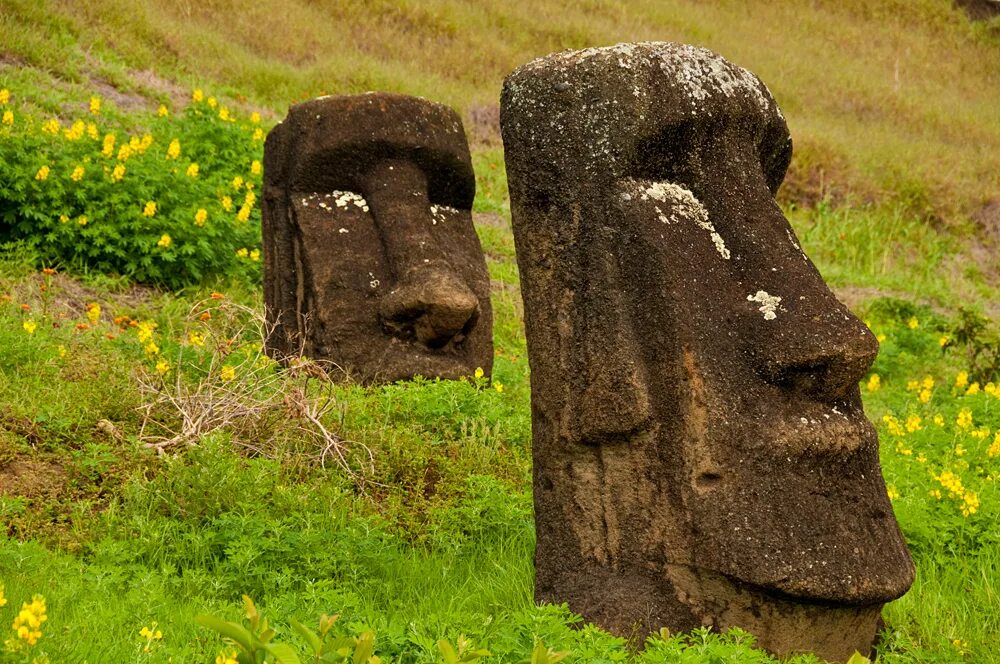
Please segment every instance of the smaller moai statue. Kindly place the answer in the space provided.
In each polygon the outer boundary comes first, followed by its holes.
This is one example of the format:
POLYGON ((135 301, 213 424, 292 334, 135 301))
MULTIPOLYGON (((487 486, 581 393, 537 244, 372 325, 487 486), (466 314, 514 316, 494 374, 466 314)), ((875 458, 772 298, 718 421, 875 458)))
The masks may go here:
POLYGON ((269 332, 266 352, 282 362, 301 354, 319 361, 336 377, 348 377, 365 383, 390 382, 419 376, 455 379, 472 375, 480 367, 489 376, 493 358, 490 284, 484 256, 470 216, 476 183, 461 118, 451 108, 419 98, 387 93, 370 93, 355 96, 323 97, 293 106, 285 119, 268 134, 265 144, 263 213, 264 295, 269 332))
POLYGON ((757 77, 705 49, 669 43, 640 43, 559 53, 530 62, 506 77, 501 100, 501 122, 530 361, 536 533, 536 600, 561 604, 621 636, 642 635, 663 627, 682 632, 702 625, 745 628, 767 649, 782 655, 808 651, 839 663, 873 646, 883 604, 907 592, 915 570, 895 519, 880 469, 877 434, 863 411, 858 383, 877 356, 877 339, 833 295, 799 244, 774 197, 789 164, 792 146, 786 122, 767 88, 757 77))

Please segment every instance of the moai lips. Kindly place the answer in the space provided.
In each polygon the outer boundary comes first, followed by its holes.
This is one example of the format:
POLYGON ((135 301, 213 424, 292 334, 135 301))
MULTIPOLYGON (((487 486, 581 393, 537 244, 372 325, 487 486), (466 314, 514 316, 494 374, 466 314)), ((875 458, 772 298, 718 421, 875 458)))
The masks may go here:
POLYGON ((759 645, 781 654, 810 650, 837 662, 872 647, 883 603, 903 595, 913 581, 914 567, 891 510, 879 464, 877 435, 863 412, 858 383, 877 355, 877 342, 868 329, 837 301, 797 242, 774 197, 790 160, 791 142, 786 124, 766 86, 750 73, 703 49, 668 43, 644 43, 560 53, 525 64, 505 80, 501 118, 531 370, 536 531, 536 599, 561 603, 623 636, 659 628, 742 627, 757 635, 759 645))
POLYGON ((419 98, 383 93, 321 98, 291 107, 287 118, 270 132, 265 143, 263 228, 266 308, 271 331, 267 341, 267 352, 280 360, 300 354, 327 361, 332 370, 366 382, 389 382, 417 376, 451 378, 471 376, 479 366, 488 374, 492 365, 492 319, 486 262, 470 216, 476 186, 468 146, 460 118, 452 109, 419 98))

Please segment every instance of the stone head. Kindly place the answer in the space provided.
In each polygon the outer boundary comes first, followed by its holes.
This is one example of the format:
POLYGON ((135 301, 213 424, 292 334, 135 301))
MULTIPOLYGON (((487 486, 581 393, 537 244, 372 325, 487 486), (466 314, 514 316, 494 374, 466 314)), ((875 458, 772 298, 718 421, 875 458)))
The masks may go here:
POLYGON ((779 652, 813 650, 835 657, 872 644, 881 604, 906 592, 914 569, 886 495, 874 429, 862 410, 858 383, 877 355, 877 342, 868 329, 835 298, 798 242, 774 198, 790 160, 792 147, 787 125, 767 87, 752 74, 703 49, 669 43, 644 43, 560 53, 525 64, 505 79, 501 118, 531 370, 536 523, 536 598, 561 603, 619 634, 654 629, 738 625, 756 633, 764 646, 779 652))
POLYGON ((470 217, 476 187, 468 146, 460 118, 452 109, 418 98, 386 93, 320 98, 291 107, 287 118, 270 132, 265 143, 263 228, 264 240, 265 300, 271 331, 267 344, 270 354, 283 358, 303 353, 365 382, 388 382, 418 376, 452 378, 470 375, 480 366, 489 374, 492 363, 492 320, 486 262, 470 217))

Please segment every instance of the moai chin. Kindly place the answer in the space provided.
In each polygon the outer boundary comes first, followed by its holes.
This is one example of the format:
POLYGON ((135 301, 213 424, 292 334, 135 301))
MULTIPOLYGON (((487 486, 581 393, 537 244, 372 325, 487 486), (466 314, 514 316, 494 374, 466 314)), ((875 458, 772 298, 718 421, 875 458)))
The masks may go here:
POLYGON ((750 73, 703 49, 671 43, 643 43, 559 53, 527 63, 507 77, 502 94, 501 119, 531 371, 537 601, 568 602, 571 609, 617 634, 642 636, 651 630, 739 626, 757 635, 759 645, 781 655, 807 650, 837 662, 872 647, 883 603, 903 595, 913 581, 914 568, 886 494, 874 428, 863 412, 858 384, 878 353, 875 337, 834 296, 803 252, 774 198, 791 158, 791 142, 785 121, 766 86, 750 73))
POLYGON ((269 133, 265 143, 263 216, 264 288, 268 325, 267 353, 282 360, 302 354, 322 361, 335 376, 347 375, 363 382, 391 382, 416 376, 454 378, 472 375, 480 366, 488 375, 492 365, 492 318, 486 262, 471 219, 475 182, 467 141, 460 118, 452 109, 419 98, 385 93, 372 93, 354 96, 323 97, 293 106, 285 120, 269 133))

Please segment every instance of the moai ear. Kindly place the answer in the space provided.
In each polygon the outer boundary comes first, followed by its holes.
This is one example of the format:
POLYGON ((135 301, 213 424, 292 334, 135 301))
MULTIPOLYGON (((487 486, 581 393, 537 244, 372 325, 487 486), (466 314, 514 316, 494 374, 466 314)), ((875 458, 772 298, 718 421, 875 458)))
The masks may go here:
POLYGON ((564 429, 573 443, 592 444, 623 442, 651 426, 651 409, 647 382, 642 368, 644 364, 625 300, 630 289, 623 283, 618 264, 618 252, 614 251, 615 230, 603 224, 591 231, 583 230, 575 247, 578 275, 582 282, 575 291, 570 365, 580 382, 569 392, 566 411, 570 421, 564 429))

